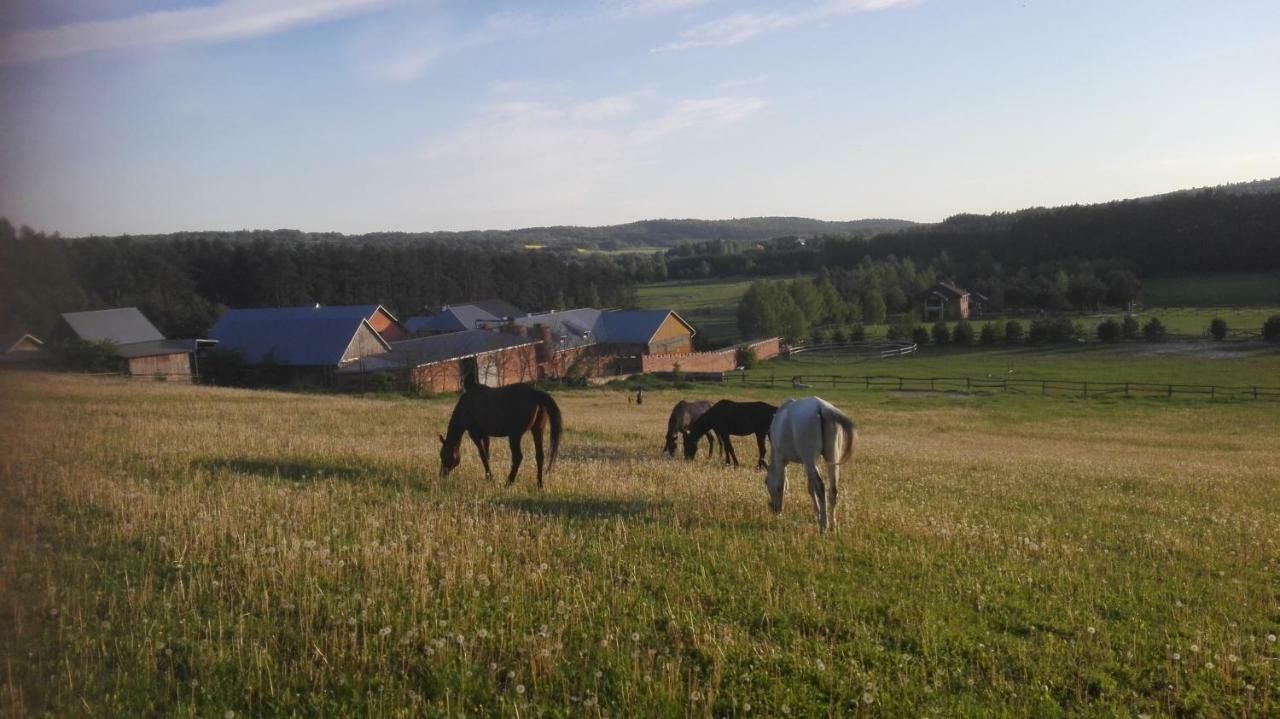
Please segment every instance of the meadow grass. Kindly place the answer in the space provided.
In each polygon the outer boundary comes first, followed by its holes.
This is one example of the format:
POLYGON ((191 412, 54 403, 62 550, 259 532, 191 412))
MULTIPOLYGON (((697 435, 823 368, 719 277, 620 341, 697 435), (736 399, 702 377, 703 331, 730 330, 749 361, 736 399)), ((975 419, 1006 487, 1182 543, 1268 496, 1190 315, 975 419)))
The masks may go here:
MULTIPOLYGON (((1280 405, 1266 402, 1094 401, 995 396, 958 399, 855 391, 818 392, 848 410, 861 427, 857 456, 842 476, 839 530, 821 537, 795 468, 784 514, 769 515, 760 471, 659 457, 666 412, 682 394, 654 391, 640 407, 609 388, 558 393, 567 426, 559 464, 540 494, 527 465, 515 487, 485 481, 469 447, 457 472, 440 480, 435 443, 453 400, 387 400, 194 387, 59 375, 0 374, 0 650, 5 668, 0 704, 7 715, 734 716, 1275 716, 1280 710, 1280 493, 1274 464, 1280 405)), ((704 385, 692 393, 780 399, 789 393, 704 385)), ((508 467, 505 443, 494 442, 496 474, 508 467)))

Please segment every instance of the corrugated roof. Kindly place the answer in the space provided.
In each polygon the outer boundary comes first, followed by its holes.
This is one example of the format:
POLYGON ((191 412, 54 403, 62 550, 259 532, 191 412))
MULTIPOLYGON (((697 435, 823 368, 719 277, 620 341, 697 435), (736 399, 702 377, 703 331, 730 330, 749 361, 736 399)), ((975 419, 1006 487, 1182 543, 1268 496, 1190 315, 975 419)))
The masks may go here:
POLYGON ((357 372, 408 368, 470 357, 494 351, 535 344, 536 340, 505 333, 486 330, 469 330, 394 342, 388 353, 365 358, 348 366, 344 371, 357 372))
POLYGON ((456 332, 476 329, 480 321, 492 323, 500 322, 498 317, 474 305, 466 305, 447 308, 438 314, 427 317, 412 317, 405 324, 406 328, 412 333, 429 332, 456 332))
POLYGON ((605 341, 619 343, 647 344, 670 315, 674 315, 692 331, 687 322, 670 310, 625 310, 604 313, 605 341))
POLYGON ((269 358, 276 363, 297 366, 333 366, 339 363, 357 332, 364 324, 386 346, 366 319, 378 306, 305 307, 228 310, 209 333, 210 338, 218 341, 221 347, 242 352, 247 363, 262 364, 269 358))
POLYGON ((165 339, 163 335, 135 306, 94 311, 65 313, 61 315, 61 322, 79 339, 91 342, 109 341, 118 345, 161 340, 165 339))

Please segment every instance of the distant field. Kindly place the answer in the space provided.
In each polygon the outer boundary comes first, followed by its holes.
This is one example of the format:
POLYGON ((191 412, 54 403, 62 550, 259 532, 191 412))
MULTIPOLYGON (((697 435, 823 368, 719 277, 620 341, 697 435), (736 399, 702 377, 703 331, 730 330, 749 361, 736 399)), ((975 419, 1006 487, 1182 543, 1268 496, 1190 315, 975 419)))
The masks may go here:
POLYGON ((694 281, 675 281, 642 285, 638 289, 639 304, 642 308, 673 309, 707 333, 713 340, 721 342, 734 342, 740 339, 736 316, 737 304, 750 285, 760 278, 750 279, 694 281))
MULTIPOLYGON (((533 490, 528 463, 515 487, 484 481, 472 446, 455 475, 440 479, 433 435, 444 427, 453 399, 396 400, 219 389, 72 376, 2 373, 0 377, 0 716, 37 716, 968 717, 1273 717, 1280 714, 1280 611, 1275 444, 1280 418, 1274 401, 1094 401, 1003 395, 969 397, 816 389, 852 414, 861 432, 855 458, 841 475, 838 532, 819 537, 800 471, 793 467, 785 512, 770 516, 759 471, 659 456, 668 409, 682 395, 783 400, 795 390, 719 385, 650 393, 641 407, 609 388, 558 392, 567 427, 560 461, 544 492, 533 490)), ((1156 372, 1158 357, 1042 357, 1028 351, 1010 357, 1013 367, 1065 373, 1056 361, 1156 372)), ((1275 375, 1275 356, 1240 359, 1242 371, 1275 375)), ((1208 373, 1213 366, 1170 358, 1169 374, 1208 373)), ((492 444, 497 473, 509 466, 505 441, 492 444)), ((983 360, 925 356, 915 366, 983 360)), ((738 438, 739 454, 754 461, 754 443, 738 438)))
POLYGON ((1220 273, 1201 275, 1185 275, 1144 278, 1143 283, 1143 300, 1148 307, 1178 306, 1183 307, 1202 307, 1254 305, 1273 306, 1280 305, 1280 274, 1274 273, 1220 273))

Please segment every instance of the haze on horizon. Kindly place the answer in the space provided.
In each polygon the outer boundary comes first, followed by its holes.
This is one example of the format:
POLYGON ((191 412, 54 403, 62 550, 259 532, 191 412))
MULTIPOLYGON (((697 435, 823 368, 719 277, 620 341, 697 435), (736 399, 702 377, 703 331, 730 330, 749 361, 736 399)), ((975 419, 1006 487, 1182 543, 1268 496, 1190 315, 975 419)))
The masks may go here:
POLYGON ((1217 3, 891 0, 594 0, 512 3, 445 0, 13 0, 0 8, 0 216, 41 229, 72 235, 289 227, 311 231, 450 230, 613 224, 658 217, 718 218, 784 215, 836 220, 881 216, 931 222, 952 214, 1101 201, 1280 175, 1280 4, 1266 0, 1217 3))

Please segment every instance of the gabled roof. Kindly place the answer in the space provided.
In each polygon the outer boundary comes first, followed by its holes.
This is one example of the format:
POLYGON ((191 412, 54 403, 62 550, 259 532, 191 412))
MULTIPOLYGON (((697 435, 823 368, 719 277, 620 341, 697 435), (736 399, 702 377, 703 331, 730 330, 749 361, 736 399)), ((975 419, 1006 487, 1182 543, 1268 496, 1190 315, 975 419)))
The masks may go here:
POLYGON ((943 281, 938 282, 915 295, 918 300, 932 296, 936 296, 948 299, 958 299, 970 294, 968 291, 961 288, 949 281, 943 281))
POLYGON ((606 341, 617 343, 648 344, 669 316, 673 316, 690 330, 691 334, 695 332, 694 328, 676 313, 670 310, 628 310, 607 312, 603 314, 606 341))
POLYGON ((536 344, 536 340, 500 332, 485 330, 469 330, 457 332, 393 342, 388 353, 372 356, 348 365, 346 371, 371 371, 408 368, 461 359, 505 349, 536 344))
POLYGON ((70 335, 82 340, 92 342, 109 341, 119 345, 160 340, 165 338, 154 325, 135 307, 127 307, 95 311, 64 313, 54 331, 55 336, 63 336, 70 335))
POLYGON ((456 332, 477 329, 479 321, 485 322, 496 323, 500 321, 498 317, 474 305, 464 305, 447 308, 435 315, 425 317, 421 316, 410 318, 404 325, 411 333, 431 332, 437 333, 456 332))
POLYGON ((119 345, 115 347, 115 354, 120 357, 127 358, 134 358, 196 352, 197 340, 185 339, 187 340, 159 340, 119 345))
POLYGON ((0 335, 0 354, 6 353, 15 350, 16 347, 25 340, 39 347, 43 346, 44 342, 32 334, 19 332, 0 335))
POLYGON ((437 315, 452 308, 467 307, 473 307, 481 309, 499 319, 518 317, 525 314, 525 311, 500 298, 489 298, 468 302, 452 303, 429 309, 431 315, 437 315))
POLYGON ((307 307, 228 310, 209 333, 210 338, 219 341, 221 347, 241 351, 248 364, 262 364, 268 359, 276 363, 297 366, 337 366, 358 332, 365 326, 383 347, 390 348, 367 320, 377 306, 340 306, 336 307, 307 307))

